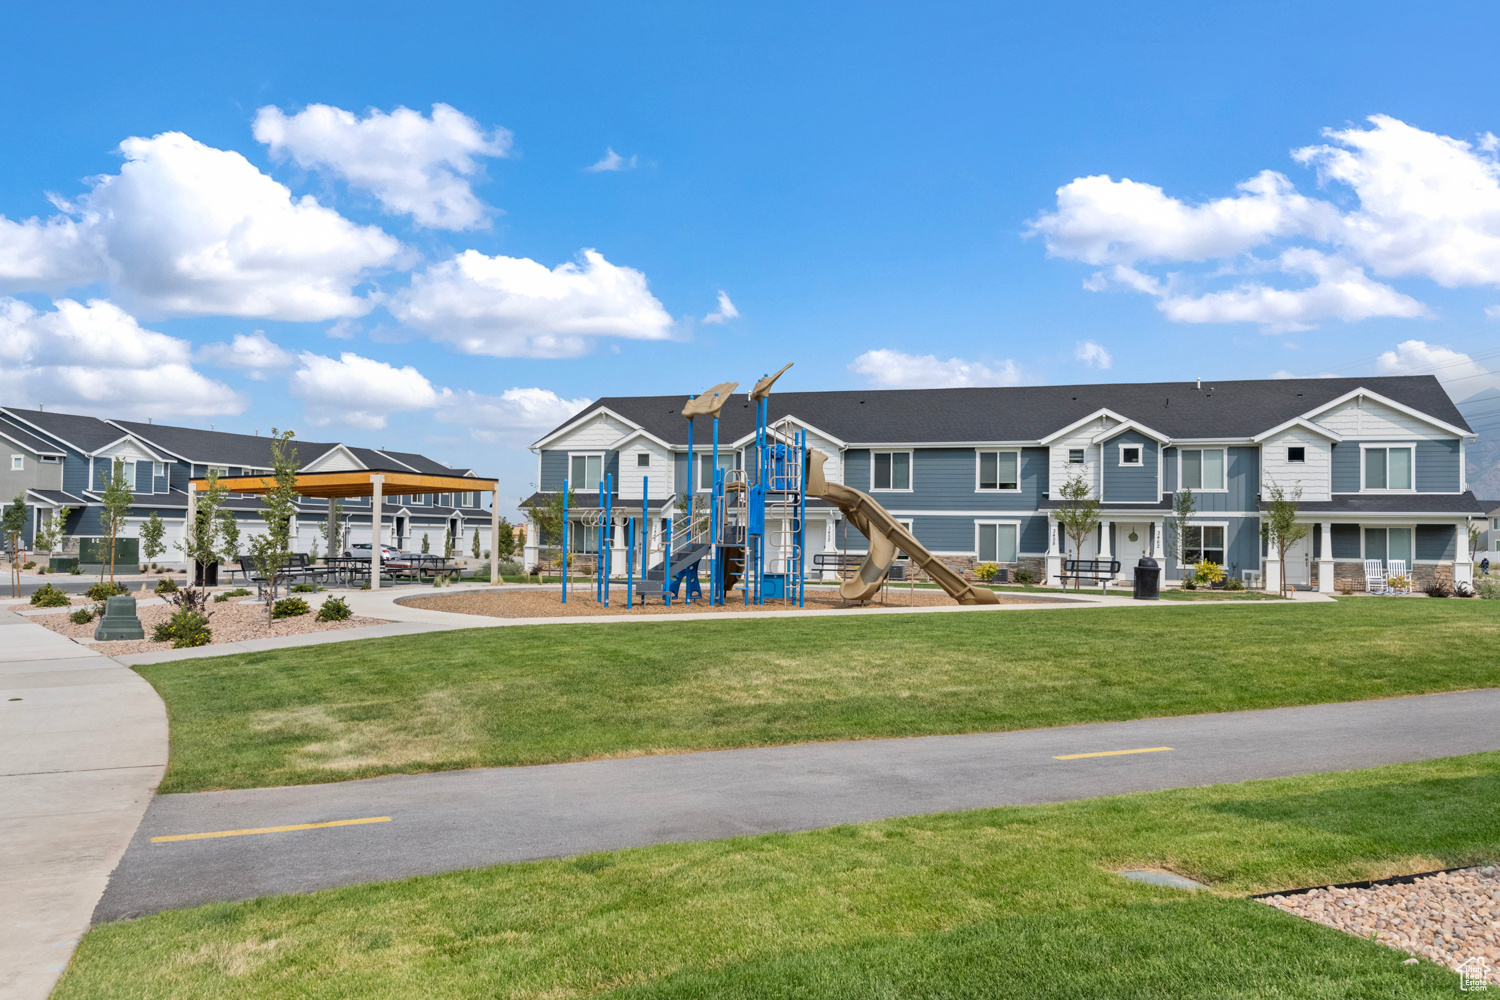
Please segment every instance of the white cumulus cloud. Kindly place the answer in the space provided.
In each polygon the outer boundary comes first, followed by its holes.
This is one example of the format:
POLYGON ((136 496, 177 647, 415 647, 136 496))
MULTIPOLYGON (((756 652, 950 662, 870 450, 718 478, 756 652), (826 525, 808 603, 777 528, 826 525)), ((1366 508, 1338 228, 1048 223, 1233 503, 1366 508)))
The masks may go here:
POLYGON ((1111 368, 1113 363, 1112 356, 1108 350, 1093 340, 1076 341, 1074 356, 1075 360, 1090 368, 1107 369, 1111 368))
POLYGON ((436 420, 465 426, 474 439, 488 443, 515 446, 524 446, 584 409, 592 401, 586 397, 567 399, 550 390, 535 387, 523 388, 518 387, 506 390, 498 395, 488 395, 470 391, 456 392, 444 398, 436 413, 436 420))
POLYGON ((480 158, 507 157, 512 146, 512 134, 503 128, 484 131, 474 119, 445 104, 434 104, 430 117, 402 106, 389 113, 371 109, 363 119, 348 111, 325 104, 314 104, 291 116, 271 105, 258 110, 253 129, 256 140, 268 145, 274 158, 290 158, 303 169, 325 171, 344 180, 352 187, 371 192, 389 214, 409 214, 422 227, 461 230, 487 225, 489 209, 473 194, 472 180, 480 170, 480 158))
POLYGON ((734 305, 725 291, 721 290, 718 293, 718 306, 716 310, 703 317, 703 324, 722 324, 739 317, 740 313, 734 305))
POLYGON ((597 250, 585 249, 577 262, 568 262, 551 269, 531 259, 486 255, 470 249, 413 275, 410 288, 394 296, 387 307, 404 324, 465 353, 506 357, 572 357, 587 353, 597 338, 660 340, 671 336, 673 320, 650 291, 643 272, 609 263, 597 250))
POLYGON ((628 158, 623 157, 611 148, 607 148, 605 155, 599 160, 584 169, 588 172, 616 172, 633 169, 638 165, 638 157, 634 154, 628 158))
POLYGON ((337 359, 304 351, 299 357, 299 368, 291 375, 290 389, 293 396, 302 399, 309 421, 318 426, 342 425, 372 430, 385 427, 390 414, 431 409, 439 404, 448 391, 435 389, 428 379, 412 366, 397 367, 346 351, 337 359))
POLYGON ((1118 286, 1155 296, 1163 313, 1176 322, 1255 322, 1271 333, 1309 328, 1324 320, 1425 316, 1428 310, 1416 299, 1376 278, 1421 278, 1448 287, 1471 285, 1500 286, 1500 165, 1493 136, 1471 143, 1423 130, 1379 114, 1369 119, 1369 127, 1325 131, 1325 143, 1292 151, 1297 162, 1316 169, 1320 183, 1349 190, 1355 203, 1347 211, 1331 200, 1302 195, 1285 175, 1268 169, 1239 185, 1236 195, 1195 204, 1171 196, 1152 184, 1100 175, 1079 178, 1058 189, 1056 209, 1034 219, 1026 233, 1043 238, 1048 254, 1102 267, 1084 283, 1092 291, 1118 286), (1162 273, 1163 265, 1209 265, 1162 273))
POLYGON ((198 416, 240 413, 245 407, 244 399, 226 385, 206 377, 193 368, 189 342, 142 328, 134 317, 109 301, 92 300, 84 304, 66 298, 55 302, 53 311, 41 311, 20 300, 0 297, 0 397, 17 406, 42 405, 128 417, 198 416))
POLYGON ((865 376, 874 388, 933 388, 1016 385, 1022 381, 1022 370, 1013 360, 1007 359, 993 367, 984 363, 956 358, 941 360, 933 355, 918 356, 888 349, 876 349, 860 354, 848 367, 850 371, 865 376))
POLYGON ((251 379, 262 380, 271 372, 292 366, 296 359, 292 354, 268 339, 263 331, 257 330, 249 334, 235 334, 230 343, 219 342, 206 345, 198 351, 198 359, 214 365, 243 370, 251 379))
POLYGON ((181 315, 227 315, 301 321, 361 315, 371 306, 353 290, 369 270, 393 262, 401 246, 379 228, 358 226, 309 197, 298 198, 237 153, 206 146, 181 133, 169 132, 150 138, 128 138, 119 147, 126 160, 119 174, 94 178, 91 189, 52 220, 15 223, 0 218, 0 282, 9 288, 37 290, 107 280, 128 300, 154 312, 181 315))
POLYGON ((1454 398, 1462 400, 1488 389, 1500 390, 1500 372, 1493 371, 1475 362, 1468 354, 1413 338, 1401 343, 1393 350, 1382 353, 1376 360, 1377 371, 1383 375, 1433 374, 1443 384, 1454 398))

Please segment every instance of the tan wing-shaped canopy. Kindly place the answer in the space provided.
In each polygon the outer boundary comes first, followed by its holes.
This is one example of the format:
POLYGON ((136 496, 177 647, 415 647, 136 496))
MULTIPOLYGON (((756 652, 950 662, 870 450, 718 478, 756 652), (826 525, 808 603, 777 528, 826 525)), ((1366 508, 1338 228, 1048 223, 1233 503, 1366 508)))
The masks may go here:
POLYGON ((769 394, 771 387, 795 362, 787 364, 774 374, 765 377, 758 381, 750 393, 749 398, 753 401, 766 398, 769 394))
POLYGON ((738 386, 738 382, 726 382, 713 387, 687 403, 681 412, 684 417, 691 419, 697 416, 705 416, 718 417, 720 410, 738 386))

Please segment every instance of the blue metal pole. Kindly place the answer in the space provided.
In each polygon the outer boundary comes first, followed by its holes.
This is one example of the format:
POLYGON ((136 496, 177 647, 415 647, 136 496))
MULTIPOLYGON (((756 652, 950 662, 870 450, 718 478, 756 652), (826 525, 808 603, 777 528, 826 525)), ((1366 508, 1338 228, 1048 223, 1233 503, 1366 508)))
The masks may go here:
POLYGON ((712 548, 715 583, 711 586, 710 599, 711 605, 722 604, 721 588, 723 580, 719 544, 722 540, 718 536, 718 509, 722 492, 718 458, 719 436, 719 418, 715 415, 713 423, 712 467, 714 471, 714 488, 711 509, 710 539, 712 548))
MULTIPOLYGON (((688 432, 688 481, 686 493, 687 501, 686 525, 688 533, 688 544, 691 544, 692 517, 697 489, 696 485, 699 472, 696 466, 696 458, 693 445, 694 420, 690 416, 688 432)), ((685 591, 684 596, 685 603, 692 604, 691 598, 685 591)), ((669 525, 671 523, 669 513, 669 525)))
POLYGON ((799 432, 799 447, 797 452, 799 475, 798 507, 797 568, 798 607, 805 607, 805 537, 806 509, 805 480, 806 458, 806 430, 799 432))
POLYGON ((643 604, 645 600, 645 581, 648 568, 649 512, 648 504, 649 492, 649 476, 643 476, 641 524, 641 553, 640 568, 642 573, 643 591, 643 604))
POLYGON ((604 494, 605 504, 605 533, 604 542, 608 547, 604 554, 603 590, 604 598, 604 606, 608 607, 610 598, 610 581, 612 574, 613 536, 612 507, 613 485, 613 477, 610 473, 605 480, 604 494))
POLYGON ((568 513, 569 481, 565 479, 563 486, 563 521, 562 525, 563 541, 561 565, 562 585, 562 603, 567 604, 567 587, 570 527, 568 513))

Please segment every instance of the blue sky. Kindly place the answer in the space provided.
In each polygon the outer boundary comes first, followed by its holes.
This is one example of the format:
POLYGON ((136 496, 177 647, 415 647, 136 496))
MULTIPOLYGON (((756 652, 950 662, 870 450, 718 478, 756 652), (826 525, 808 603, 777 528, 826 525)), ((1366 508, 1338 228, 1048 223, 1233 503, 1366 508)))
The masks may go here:
POLYGON ((293 425, 301 436, 406 448, 501 476, 507 495, 526 493, 535 467, 523 446, 580 402, 602 394, 689 393, 796 362, 785 388, 1259 377, 1434 370, 1458 398, 1496 392, 1472 405, 1476 426, 1500 426, 1500 246, 1500 177, 1489 132, 1500 129, 1492 53, 1500 12, 1492 5, 1300 4, 784 5, 361 5, 280 5, 32 8, 8 14, 9 57, 0 67, 0 393, 7 402, 247 431, 293 425))

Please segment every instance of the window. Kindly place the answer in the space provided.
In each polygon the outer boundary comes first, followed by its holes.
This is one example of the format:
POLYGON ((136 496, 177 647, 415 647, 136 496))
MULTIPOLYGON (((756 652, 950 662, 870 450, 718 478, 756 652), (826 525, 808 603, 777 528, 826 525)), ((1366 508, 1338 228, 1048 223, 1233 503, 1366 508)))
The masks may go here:
POLYGON ((1365 528, 1364 559, 1379 560, 1388 567, 1390 562, 1396 560, 1403 561, 1409 573, 1412 567, 1412 555, 1413 529, 1409 527, 1394 527, 1390 528, 1365 528))
POLYGON ((1225 489, 1225 449, 1182 449, 1180 453, 1180 480, 1181 488, 1194 490, 1221 491, 1225 489))
POLYGON ((872 490, 907 491, 911 490, 911 452, 877 452, 872 455, 872 490))
POLYGON ((651 466, 651 455, 647 452, 641 452, 637 454, 636 463, 637 467, 642 468, 651 466))
POLYGON ((1085 461, 1085 449, 1081 448, 1073 448, 1069 450, 1068 464, 1083 464, 1085 461))
POLYGON ((1142 449, 1140 445, 1121 444, 1119 455, 1119 466, 1143 466, 1142 449))
POLYGON ((1221 525, 1191 525, 1186 528, 1184 543, 1185 564, 1190 565, 1204 560, 1225 566, 1225 527, 1221 525))
MULTIPOLYGON (((714 480, 714 474, 713 457, 711 451, 698 455, 698 491, 712 491, 714 480)), ((721 451, 719 455, 719 469, 728 470, 734 468, 734 456, 732 452, 721 451)))
POLYGON ((983 491, 1015 491, 1019 489, 1018 468, 1019 453, 1015 451, 979 451, 978 456, 978 472, 977 489, 983 491))
POLYGON ((56 463, 60 462, 59 456, 53 455, 42 455, 39 460, 43 463, 56 463))
POLYGON ((1385 490, 1413 490, 1413 448, 1409 446, 1368 448, 1364 448, 1364 490, 1370 491, 1385 490))
POLYGON ((1014 563, 1018 559, 1018 525, 1011 523, 989 523, 981 522, 976 524, 977 542, 977 557, 979 562, 1014 563))
POLYGON ((24 469, 24 456, 20 455, 11 455, 11 467, 12 471, 20 471, 24 469))
POLYGON ((153 478, 161 478, 166 475, 164 463, 154 462, 153 465, 153 478))
POLYGON ((603 473, 603 454, 593 454, 591 455, 570 455, 570 468, 569 487, 574 490, 597 490, 601 484, 603 473))
POLYGON ((1287 461, 1290 463, 1304 463, 1306 460, 1306 451, 1305 446, 1292 446, 1287 448, 1287 461))

